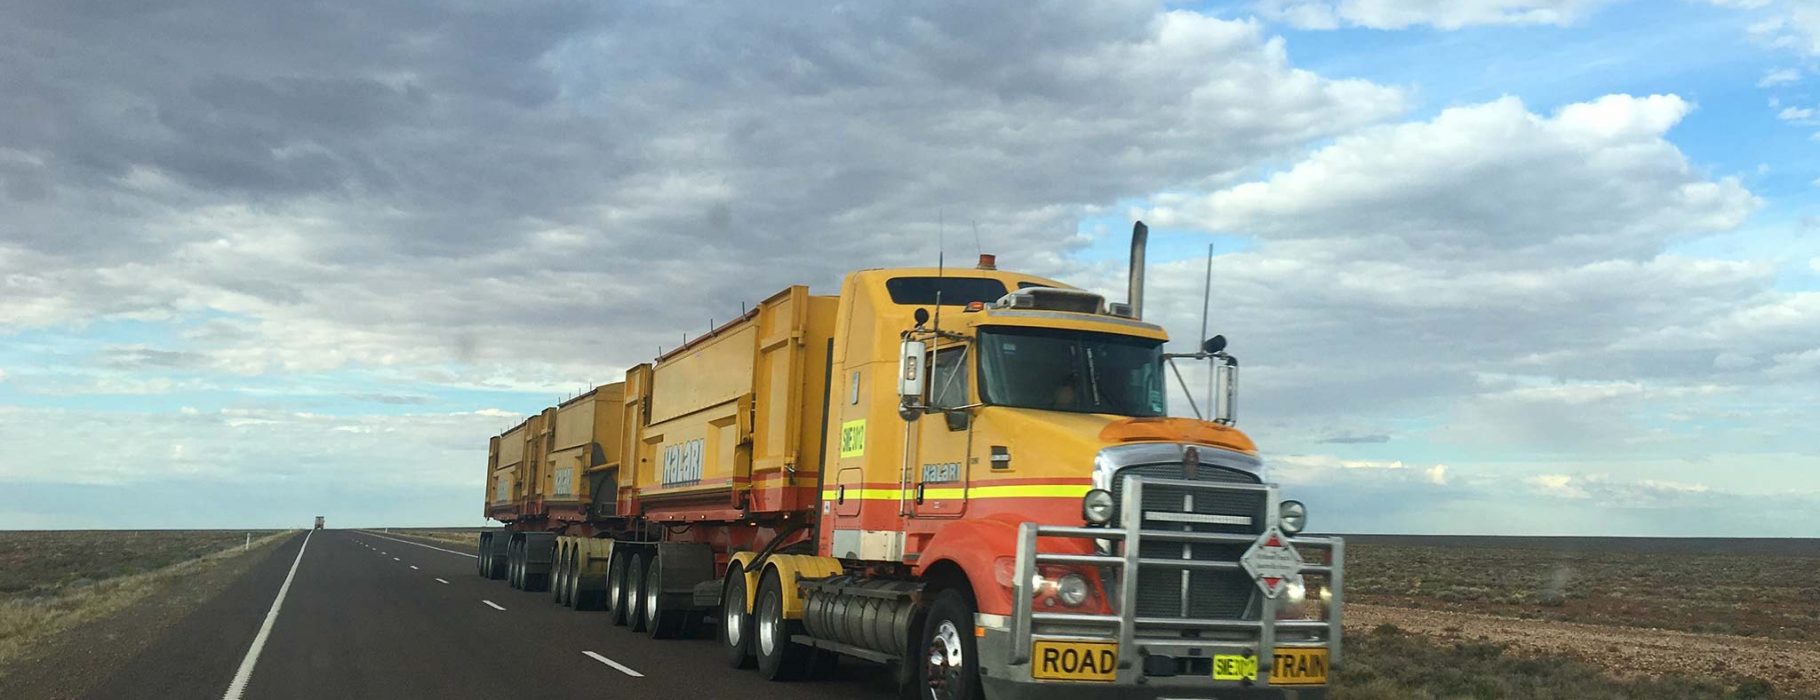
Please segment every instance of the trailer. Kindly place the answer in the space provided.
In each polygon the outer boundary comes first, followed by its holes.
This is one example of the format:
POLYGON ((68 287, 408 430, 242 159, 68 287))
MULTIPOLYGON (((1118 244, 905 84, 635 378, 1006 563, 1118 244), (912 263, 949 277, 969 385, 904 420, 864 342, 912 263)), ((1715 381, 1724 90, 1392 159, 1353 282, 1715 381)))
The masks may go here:
POLYGON ((325 520, 324 516, 316 516, 314 522, 314 530, 320 530, 325 528, 325 520))
POLYGON ((974 269, 879 269, 849 273, 836 296, 788 287, 709 333, 626 371, 624 378, 547 409, 489 440, 485 513, 507 528, 482 534, 477 571, 576 610, 603 610, 605 619, 656 639, 691 636, 712 629, 731 664, 775 681, 823 675, 842 656, 886 664, 902 687, 926 698, 1319 697, 1341 655, 1343 540, 1305 535, 1306 506, 1280 497, 1249 437, 1234 426, 1237 364, 1217 335, 1192 353, 1165 353, 1166 331, 1142 318, 1143 225, 1134 230, 1130 299, 1120 304, 1056 281, 999 269, 990 255, 974 269), (1220 389, 1206 419, 1168 416, 1167 387, 1185 361, 1210 361, 1220 389))

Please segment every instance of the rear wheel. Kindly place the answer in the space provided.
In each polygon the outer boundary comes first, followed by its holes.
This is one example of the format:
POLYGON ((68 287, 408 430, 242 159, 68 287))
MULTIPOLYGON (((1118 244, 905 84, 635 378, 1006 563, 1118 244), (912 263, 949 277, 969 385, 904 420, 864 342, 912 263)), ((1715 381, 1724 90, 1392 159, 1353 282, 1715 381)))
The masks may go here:
POLYGON ((720 637, 727 662, 734 668, 750 668, 753 660, 751 639, 753 634, 753 616, 747 609, 747 593, 746 576, 739 563, 735 562, 729 566, 721 601, 720 637))
POLYGON ((928 613, 922 638, 919 696, 925 700, 980 700, 983 696, 980 681, 977 648, 972 630, 974 625, 974 605, 962 591, 951 589, 939 593, 928 613))
POLYGON ((609 619, 614 626, 627 624, 626 612, 628 605, 629 588, 627 579, 629 554, 627 550, 620 549, 612 552, 609 563, 608 587, 606 605, 609 619))
POLYGON ((555 554, 550 577, 550 590, 552 600, 558 604, 566 607, 571 604, 567 596, 568 590, 567 581, 568 577, 569 545, 565 542, 559 541, 555 549, 555 554))
POLYGON ((508 544, 507 551, 507 581, 510 588, 515 589, 521 589, 520 567, 521 559, 521 551, 518 543, 515 539, 508 544))
POLYGON ((772 681, 793 680, 804 676, 810 661, 811 649, 793 642, 790 637, 797 632, 800 623, 784 619, 782 597, 783 588, 777 571, 773 568, 764 574, 758 592, 756 604, 753 641, 757 658, 757 666, 761 676, 772 681))
POLYGON ((584 592, 581 587, 581 580, 585 573, 588 560, 588 551, 585 543, 574 543, 570 549, 564 586, 564 595, 568 605, 576 610, 585 610, 593 608, 597 604, 598 594, 593 592, 584 592))
POLYGON ((647 568, 644 610, 646 621, 646 631, 652 639, 667 639, 682 636, 688 619, 696 615, 693 611, 684 609, 677 605, 672 596, 665 595, 662 574, 662 558, 654 553, 647 568))
POLYGON ((645 554, 641 552, 632 555, 628 563, 626 574, 627 583, 625 613, 626 623, 632 631, 638 632, 646 630, 644 607, 646 598, 647 576, 648 567, 645 554))

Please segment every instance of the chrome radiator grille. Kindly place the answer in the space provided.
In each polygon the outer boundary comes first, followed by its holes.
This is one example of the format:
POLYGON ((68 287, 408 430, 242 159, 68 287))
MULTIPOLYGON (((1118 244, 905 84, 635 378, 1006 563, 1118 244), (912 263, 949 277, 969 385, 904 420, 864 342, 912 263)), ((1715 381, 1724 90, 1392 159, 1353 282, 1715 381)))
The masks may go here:
MULTIPOLYGON (((1211 571, 1149 572, 1137 577, 1136 614, 1141 617, 1214 619, 1244 619, 1257 588, 1242 571, 1211 571)), ((1146 488, 1142 495, 1143 506, 1142 529, 1188 532, 1256 534, 1263 531, 1268 505, 1264 494, 1256 492, 1198 492, 1156 484, 1146 488)), ((1237 561, 1246 549, 1246 544, 1190 543, 1159 540, 1139 540, 1139 556, 1148 559, 1185 559, 1203 561, 1237 561)), ((1157 479, 1184 479, 1183 466, 1179 463, 1130 466, 1120 470, 1113 482, 1115 502, 1120 504, 1125 476, 1136 476, 1157 479)), ((1195 481, 1258 484, 1253 474, 1202 464, 1195 471, 1195 481)))

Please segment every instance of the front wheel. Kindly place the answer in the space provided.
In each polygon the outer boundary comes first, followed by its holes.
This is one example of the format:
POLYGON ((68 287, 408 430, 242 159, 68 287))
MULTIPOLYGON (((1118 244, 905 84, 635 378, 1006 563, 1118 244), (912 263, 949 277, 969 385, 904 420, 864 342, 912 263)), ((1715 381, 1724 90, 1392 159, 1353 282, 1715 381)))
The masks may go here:
POLYGON ((920 697, 926 700, 980 700, 983 696, 980 682, 978 653, 974 635, 974 605, 961 591, 950 589, 940 593, 929 610, 924 629, 921 660, 922 672, 918 676, 921 680, 920 697))

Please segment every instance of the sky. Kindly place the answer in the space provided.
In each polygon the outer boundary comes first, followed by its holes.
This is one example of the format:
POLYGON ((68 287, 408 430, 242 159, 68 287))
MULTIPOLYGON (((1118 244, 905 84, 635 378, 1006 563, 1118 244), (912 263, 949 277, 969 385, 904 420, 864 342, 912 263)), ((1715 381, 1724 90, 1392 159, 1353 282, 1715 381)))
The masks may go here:
POLYGON ((0 528, 295 527, 318 513, 343 526, 480 524, 486 438, 793 283, 832 294, 846 271, 997 254, 1002 265, 1122 297, 1130 222, 1153 225, 1146 313, 1189 349, 1199 332, 1208 246, 1213 246, 1210 323, 1243 361, 1239 422, 1258 442, 1275 480, 1310 506, 1312 529, 1343 532, 1695 536, 1820 536, 1820 210, 1820 4, 1799 0, 1269 0, 1199 3, 844 3, 777 12, 772 4, 543 2, 249 3, 180 0, 152 5, 33 1, 0 8, 0 487, 0 528))

